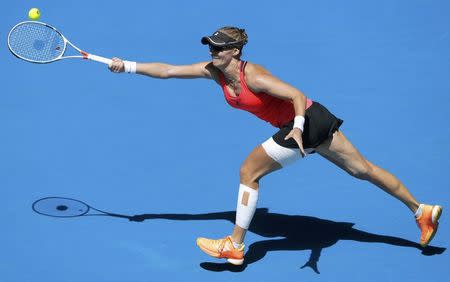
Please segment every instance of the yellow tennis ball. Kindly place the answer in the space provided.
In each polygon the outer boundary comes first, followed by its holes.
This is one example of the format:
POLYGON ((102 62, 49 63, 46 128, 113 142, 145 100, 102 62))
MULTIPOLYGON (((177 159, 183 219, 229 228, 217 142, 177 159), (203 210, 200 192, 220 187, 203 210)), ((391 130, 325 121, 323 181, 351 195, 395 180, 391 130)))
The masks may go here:
POLYGON ((33 8, 29 10, 28 15, 31 20, 36 20, 40 18, 40 12, 38 8, 33 8))

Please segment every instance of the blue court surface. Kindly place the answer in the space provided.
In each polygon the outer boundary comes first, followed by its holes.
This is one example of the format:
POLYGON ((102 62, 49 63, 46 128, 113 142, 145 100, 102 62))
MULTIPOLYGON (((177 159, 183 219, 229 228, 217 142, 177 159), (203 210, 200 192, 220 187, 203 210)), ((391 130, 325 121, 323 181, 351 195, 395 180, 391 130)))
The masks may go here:
POLYGON ((450 5, 448 1, 389 0, 373 1, 143 1, 68 1, 3 1, 0 37, 4 42, 0 50, 2 79, 0 99, 0 186, 2 190, 0 272, 0 282, 169 281, 444 281, 450 276, 448 209, 450 205, 450 130, 448 119, 450 104, 450 5), (194 242, 198 236, 217 238, 230 234, 233 226, 239 182, 239 167, 250 151, 277 130, 247 113, 227 106, 219 87, 209 80, 161 80, 135 75, 111 73, 103 64, 81 60, 67 60, 45 65, 32 64, 15 58, 8 50, 6 40, 10 28, 26 18, 31 7, 41 8, 41 20, 57 27, 72 43, 89 52, 106 57, 115 56, 133 61, 184 64, 210 60, 208 48, 200 44, 200 38, 225 25, 244 27, 250 37, 242 59, 263 65, 279 78, 301 89, 308 97, 323 104, 344 121, 341 130, 366 158, 396 175, 420 202, 439 204, 444 207, 439 230, 430 247, 423 250, 417 243, 420 235, 412 214, 403 204, 369 183, 354 179, 316 153, 262 179, 258 209, 246 239, 247 255, 244 267, 232 267, 201 252, 194 242), (33 201, 50 196, 68 197, 83 201, 95 208, 123 216, 85 216, 73 218, 54 218, 35 213, 32 208, 33 201))

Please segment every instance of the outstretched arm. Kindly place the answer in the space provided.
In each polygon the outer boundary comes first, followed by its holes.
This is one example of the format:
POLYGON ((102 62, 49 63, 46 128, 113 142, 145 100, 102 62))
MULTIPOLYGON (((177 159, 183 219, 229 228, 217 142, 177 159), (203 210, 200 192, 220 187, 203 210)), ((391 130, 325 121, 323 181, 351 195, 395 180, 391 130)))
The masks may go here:
MULTIPOLYGON (((170 78, 212 78, 213 67, 210 62, 202 62, 189 65, 173 65, 162 63, 135 63, 135 72, 139 74, 146 75, 155 78, 165 79, 170 78)), ((117 58, 113 58, 111 64, 109 68, 112 72, 119 73, 123 72, 127 69, 125 64, 132 62, 125 62, 117 58)))

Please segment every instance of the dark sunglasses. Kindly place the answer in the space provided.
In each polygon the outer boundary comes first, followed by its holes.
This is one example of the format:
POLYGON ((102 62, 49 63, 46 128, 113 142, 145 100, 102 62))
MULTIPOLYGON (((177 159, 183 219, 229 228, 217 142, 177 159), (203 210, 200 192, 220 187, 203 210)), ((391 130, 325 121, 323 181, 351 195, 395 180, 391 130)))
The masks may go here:
POLYGON ((212 52, 216 53, 221 52, 225 50, 229 50, 234 48, 236 47, 230 46, 217 46, 209 45, 209 49, 211 53, 212 52))

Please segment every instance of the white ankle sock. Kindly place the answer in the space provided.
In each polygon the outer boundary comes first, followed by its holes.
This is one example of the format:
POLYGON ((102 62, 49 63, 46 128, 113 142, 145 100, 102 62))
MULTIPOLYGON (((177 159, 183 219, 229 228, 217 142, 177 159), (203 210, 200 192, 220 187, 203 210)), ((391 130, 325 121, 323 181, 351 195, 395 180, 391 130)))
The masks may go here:
POLYGON ((239 249, 242 245, 244 243, 237 243, 232 240, 233 247, 237 249, 239 249))
POLYGON ((236 215, 236 225, 242 228, 247 230, 254 215, 256 209, 258 197, 258 190, 253 189, 243 184, 240 184, 239 191, 237 206, 236 215))
POLYGON ((415 213, 415 217, 417 218, 421 216, 422 214, 422 209, 424 205, 425 204, 420 204, 419 207, 415 213))

